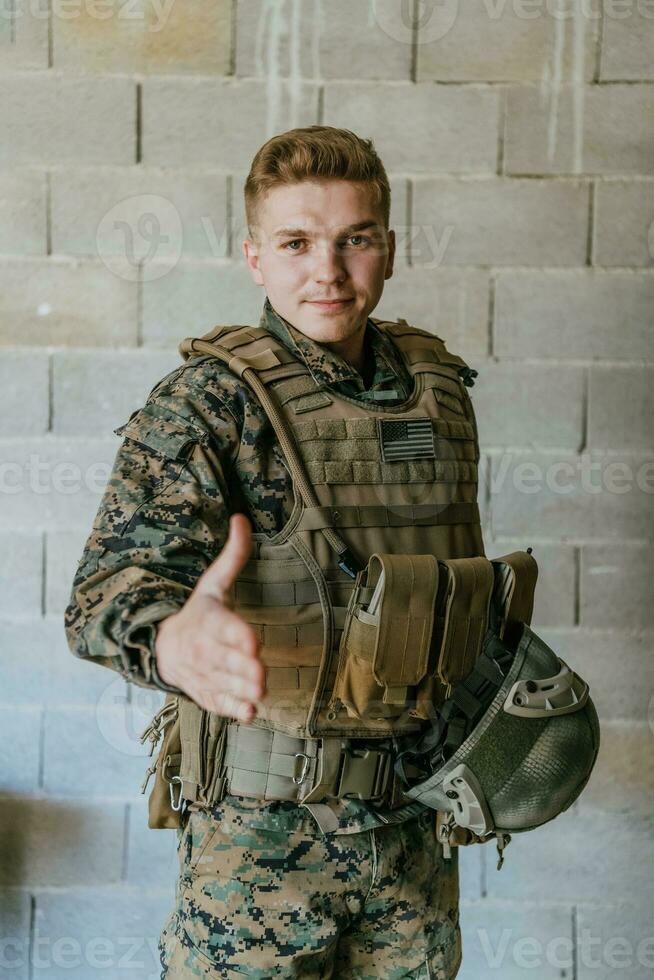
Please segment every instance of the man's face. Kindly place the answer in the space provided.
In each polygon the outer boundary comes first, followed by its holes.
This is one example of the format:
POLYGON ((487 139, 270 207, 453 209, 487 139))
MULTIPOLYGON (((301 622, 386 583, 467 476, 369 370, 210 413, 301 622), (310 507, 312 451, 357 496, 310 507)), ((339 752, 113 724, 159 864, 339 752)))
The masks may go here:
POLYGON ((375 207, 372 189, 365 183, 331 179, 304 181, 272 188, 259 203, 257 229, 252 229, 257 241, 248 239, 243 242, 244 253, 254 281, 264 286, 273 308, 299 331, 319 343, 345 341, 363 331, 369 314, 379 303, 385 280, 392 275, 395 244, 394 232, 384 229, 382 216, 375 207), (320 304, 321 301, 340 300, 344 302, 320 304))

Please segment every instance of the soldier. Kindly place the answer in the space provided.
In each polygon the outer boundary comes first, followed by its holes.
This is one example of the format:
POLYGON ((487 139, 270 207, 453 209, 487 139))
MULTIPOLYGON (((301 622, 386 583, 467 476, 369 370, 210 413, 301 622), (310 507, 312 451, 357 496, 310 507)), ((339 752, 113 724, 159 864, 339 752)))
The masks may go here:
POLYGON ((372 144, 347 130, 315 125, 274 136, 255 155, 244 191, 249 234, 242 251, 253 279, 267 294, 258 328, 223 328, 181 345, 186 361, 156 384, 143 407, 119 430, 123 440, 73 583, 65 624, 71 652, 117 670, 131 682, 167 691, 180 710, 181 740, 179 859, 176 903, 160 938, 162 977, 179 977, 456 977, 461 960, 457 850, 446 859, 435 832, 434 811, 418 804, 406 808, 387 764, 393 736, 424 724, 440 695, 437 681, 424 672, 400 672, 397 632, 381 686, 353 654, 336 667, 339 637, 366 647, 365 626, 347 610, 354 586, 370 600, 370 554, 376 551, 404 556, 396 590, 398 607, 388 620, 391 631, 409 615, 404 651, 410 667, 427 649, 410 608, 413 594, 434 605, 433 583, 417 558, 484 555, 476 503, 478 450, 474 417, 460 374, 466 366, 431 333, 370 318, 394 269, 395 237, 389 226, 390 190, 384 167, 372 144), (438 459, 431 434, 434 418, 440 427, 438 459), (423 527, 415 516, 426 500, 423 527), (290 449, 282 434, 292 428, 290 449))

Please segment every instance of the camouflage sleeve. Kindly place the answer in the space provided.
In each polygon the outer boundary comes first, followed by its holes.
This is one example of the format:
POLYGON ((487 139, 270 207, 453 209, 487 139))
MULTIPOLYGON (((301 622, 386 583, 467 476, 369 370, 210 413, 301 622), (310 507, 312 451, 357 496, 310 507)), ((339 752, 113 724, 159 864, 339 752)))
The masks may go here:
POLYGON ((239 448, 240 426, 226 405, 210 390, 179 379, 153 390, 144 406, 114 432, 124 436, 75 575, 65 617, 66 638, 73 654, 118 671, 139 686, 169 688, 157 677, 154 660, 156 624, 182 607, 200 574, 218 554, 226 541, 230 509, 227 474, 239 448))

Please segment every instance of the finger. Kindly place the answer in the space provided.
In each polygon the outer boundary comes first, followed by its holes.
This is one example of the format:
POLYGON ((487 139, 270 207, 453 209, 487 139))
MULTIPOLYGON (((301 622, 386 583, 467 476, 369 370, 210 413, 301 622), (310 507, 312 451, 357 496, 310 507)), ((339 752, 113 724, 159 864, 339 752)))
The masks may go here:
POLYGON ((207 696, 220 696, 224 694, 231 694, 240 700, 253 703, 259 701, 263 695, 262 685, 240 675, 227 673, 223 671, 215 671, 205 676, 202 680, 202 688, 207 696))
POLYGON ((228 692, 214 693, 206 692, 203 699, 208 710, 221 715, 247 721, 254 717, 255 710, 252 704, 242 700, 228 692))
POLYGON ((194 589, 195 593, 210 595, 224 602, 237 576, 248 560, 252 547, 250 522, 244 514, 237 513, 230 516, 228 539, 218 556, 199 578, 194 589))
POLYGON ((259 640, 254 628, 237 614, 221 609, 220 615, 216 617, 215 632, 211 632, 211 638, 215 637, 223 646, 241 651, 244 656, 251 659, 257 656, 259 649, 259 640))

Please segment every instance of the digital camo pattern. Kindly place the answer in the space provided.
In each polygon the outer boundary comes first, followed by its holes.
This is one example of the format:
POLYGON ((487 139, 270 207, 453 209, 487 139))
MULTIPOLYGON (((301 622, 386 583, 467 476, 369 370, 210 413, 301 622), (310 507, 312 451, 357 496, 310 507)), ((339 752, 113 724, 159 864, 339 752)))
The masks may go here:
MULTIPOLYGON (((64 619, 68 641, 73 654, 114 669, 139 685, 153 686, 151 667, 155 637, 155 623, 180 609, 198 578, 222 549, 227 538, 229 514, 235 510, 248 514, 256 532, 278 533, 291 515, 293 504, 292 482, 272 427, 251 388, 213 356, 190 359, 167 375, 152 389, 145 406, 116 431, 124 436, 78 568, 64 619)), ((266 299, 259 325, 270 331, 307 365, 316 380, 347 396, 369 400, 374 391, 396 392, 396 397, 383 400, 389 406, 407 400, 412 381, 393 342, 369 320, 366 333, 366 378, 339 356, 314 342, 280 317, 266 299)), ((340 822, 335 833, 353 833, 380 825, 381 821, 363 801, 345 800, 330 803, 340 822)), ((252 799, 252 821, 273 817, 275 806, 252 799)))
POLYGON ((177 834, 180 866, 175 909, 168 918, 160 939, 162 978, 231 977, 246 975, 254 980, 272 977, 365 980, 411 978, 455 978, 462 957, 458 912, 458 876, 456 848, 450 861, 444 861, 435 836, 435 813, 430 810, 402 824, 344 836, 314 833, 298 819, 297 829, 255 828, 242 822, 237 812, 218 804, 212 811, 191 808, 185 828, 177 834))

